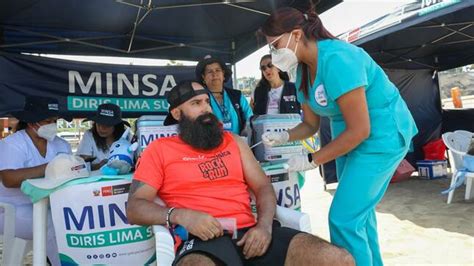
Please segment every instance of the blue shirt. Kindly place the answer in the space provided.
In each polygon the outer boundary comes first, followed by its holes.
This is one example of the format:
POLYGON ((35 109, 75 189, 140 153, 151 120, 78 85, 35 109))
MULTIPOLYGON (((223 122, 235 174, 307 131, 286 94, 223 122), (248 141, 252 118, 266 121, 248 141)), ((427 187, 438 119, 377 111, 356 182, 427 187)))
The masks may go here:
MULTIPOLYGON (((229 96, 225 90, 223 90, 224 94, 223 95, 223 105, 220 105, 211 93, 209 93, 210 102, 212 110, 214 114, 219 120, 223 122, 224 126, 224 130, 230 131, 236 134, 240 134, 243 128, 240 128, 239 122, 239 118, 235 108, 234 107, 229 96)), ((244 114, 245 121, 248 121, 253 114, 253 113, 248 103, 243 94, 242 94, 240 98, 240 106, 244 114)))
MULTIPOLYGON (((321 40, 316 42, 318 50, 317 74, 311 88, 308 80, 309 94, 308 100, 299 89, 297 97, 300 103, 307 104, 317 115, 328 117, 330 121, 332 135, 333 139, 345 130, 345 122, 336 100, 343 95, 360 87, 364 87, 368 108, 371 126, 370 136, 355 149, 364 152, 374 152, 393 151, 405 145, 410 145, 412 137, 418 132, 413 118, 397 88, 389 79, 381 67, 361 48, 340 40, 321 40)), ((297 72, 296 87, 299 88, 301 81, 302 70, 300 65, 297 72)))

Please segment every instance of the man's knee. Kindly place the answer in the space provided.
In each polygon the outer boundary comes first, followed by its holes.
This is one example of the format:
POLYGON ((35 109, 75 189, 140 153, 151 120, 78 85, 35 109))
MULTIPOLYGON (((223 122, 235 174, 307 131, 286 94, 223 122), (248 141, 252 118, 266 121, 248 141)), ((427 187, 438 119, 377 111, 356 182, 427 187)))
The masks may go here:
POLYGON ((333 245, 325 240, 310 234, 300 233, 293 238, 290 243, 285 261, 285 265, 296 265, 305 263, 305 261, 309 262, 313 261, 314 263, 316 260, 318 265, 355 265, 353 258, 346 250, 333 245))
POLYGON ((177 264, 179 266, 197 266, 201 265, 206 266, 215 266, 219 265, 214 259, 207 255, 202 253, 191 253, 186 255, 179 260, 177 264))

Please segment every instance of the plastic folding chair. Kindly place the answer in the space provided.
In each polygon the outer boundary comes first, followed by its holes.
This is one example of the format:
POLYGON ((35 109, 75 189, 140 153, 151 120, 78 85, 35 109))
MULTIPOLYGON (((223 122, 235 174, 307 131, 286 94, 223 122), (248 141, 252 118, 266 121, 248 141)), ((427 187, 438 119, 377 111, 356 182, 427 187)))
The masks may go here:
MULTIPOLYGON (((454 186, 456 182, 455 178, 459 170, 463 168, 463 157, 466 153, 469 147, 471 138, 466 134, 462 132, 448 132, 442 135, 443 141, 448 148, 449 158, 452 171, 452 175, 450 187, 454 186)), ((465 200, 468 200, 473 197, 472 189, 472 185, 474 177, 474 173, 466 171, 465 177, 466 181, 466 185, 465 200)), ((455 189, 452 189, 448 194, 447 204, 451 204, 455 189)))
POLYGON ((463 135, 469 138, 473 138, 472 137, 474 134, 474 133, 466 130, 457 130, 453 132, 457 134, 463 135))
POLYGON ((15 237, 15 217, 16 211, 14 205, 8 203, 0 202, 0 206, 4 211, 4 215, 3 242, 3 252, 2 259, 0 265, 11 266, 9 265, 15 266, 23 264, 24 257, 26 256, 28 252, 32 250, 32 240, 26 240, 21 238, 15 237))

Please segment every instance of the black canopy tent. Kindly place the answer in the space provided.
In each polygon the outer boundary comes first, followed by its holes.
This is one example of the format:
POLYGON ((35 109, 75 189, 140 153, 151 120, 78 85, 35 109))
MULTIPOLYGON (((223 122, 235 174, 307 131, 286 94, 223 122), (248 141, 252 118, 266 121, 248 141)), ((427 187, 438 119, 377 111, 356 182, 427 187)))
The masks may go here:
MULTIPOLYGON (((273 10, 285 6, 290 6, 306 11, 310 5, 310 0, 299 1, 291 0, 225 0, 221 1, 211 0, 198 1, 194 0, 72 0, 65 1, 49 0, 10 0, 0 2, 0 67, 0 89, 3 93, 0 103, 0 116, 23 107, 23 96, 40 91, 44 94, 57 97, 62 105, 75 115, 84 116, 94 108, 79 109, 73 108, 71 102, 81 99, 90 103, 111 100, 123 103, 124 117, 135 117, 141 114, 138 109, 126 109, 126 105, 145 102, 151 98, 164 102, 164 92, 170 89, 173 82, 169 82, 168 76, 181 77, 189 77, 190 71, 185 69, 176 73, 170 73, 170 69, 151 68, 130 66, 126 68, 88 64, 75 64, 52 59, 28 58, 16 54, 23 53, 114 56, 196 61, 208 54, 220 57, 227 63, 234 64, 265 44, 257 41, 256 31, 273 10)), ((312 0, 316 5, 317 12, 321 13, 343 1, 341 0, 312 0)), ((146 114, 162 114, 167 106, 158 108, 150 108, 146 114)))
MULTIPOLYGON (((307 10, 309 1, 281 0, 226 0, 222 1, 208 0, 204 1, 188 0, 70 0, 66 1, 48 0, 12 0, 0 2, 0 50, 12 53, 26 53, 117 56, 194 61, 208 54, 215 54, 226 62, 234 64, 259 48, 263 43, 258 44, 254 33, 273 10, 285 6, 292 6, 301 10, 307 10)), ((315 2, 317 11, 321 13, 337 4, 343 0, 320 0, 315 2)))
POLYGON ((403 6, 394 12, 368 24, 344 34, 341 38, 348 40, 354 44, 364 48, 383 68, 396 69, 430 69, 440 71, 466 65, 474 62, 474 0, 451 0, 449 1, 423 1, 403 6), (437 3, 426 7, 425 2, 437 3))
MULTIPOLYGON (((423 0, 403 6, 393 12, 363 26, 344 33, 339 37, 363 48, 371 55, 378 64, 384 68, 386 73, 399 89, 417 123, 419 133, 414 140, 414 152, 409 154, 407 158, 413 165, 416 160, 423 159, 422 146, 432 140, 440 138, 441 133, 447 130, 462 129, 474 131, 474 109, 454 110, 442 110, 436 72, 474 63, 474 0, 461 0, 427 1, 423 0)), ((324 166, 324 175, 328 183, 337 180, 333 161, 324 166)), ((327 143, 330 139, 330 133, 327 125, 328 121, 324 121, 322 144, 327 143)))

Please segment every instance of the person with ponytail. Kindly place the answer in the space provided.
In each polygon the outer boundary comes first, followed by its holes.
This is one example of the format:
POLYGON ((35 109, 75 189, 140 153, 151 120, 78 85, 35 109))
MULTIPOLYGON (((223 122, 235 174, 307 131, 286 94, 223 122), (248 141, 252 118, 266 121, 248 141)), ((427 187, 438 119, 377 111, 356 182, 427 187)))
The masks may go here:
POLYGON ((260 69, 262 73, 262 77, 256 87, 252 98, 250 104, 252 106, 254 115, 273 114, 300 113, 301 108, 296 98, 296 89, 293 83, 289 82, 288 75, 277 68, 272 63, 272 59, 270 53, 262 57, 260 61, 260 69))
POLYGON ((331 242, 348 250, 354 257, 357 265, 383 265, 378 242, 375 208, 382 198, 393 174, 399 164, 408 152, 412 139, 418 132, 413 118, 398 90, 388 78, 381 67, 362 49, 346 42, 339 40, 326 30, 313 8, 304 12, 288 7, 279 9, 269 17, 260 30, 270 47, 273 64, 280 69, 296 77, 297 97, 302 106, 303 122, 286 132, 268 132, 261 135, 265 145, 281 145, 289 141, 301 140, 315 134, 319 129, 321 116, 330 118, 332 141, 313 154, 296 156, 289 159, 288 163, 291 171, 301 171, 308 170, 335 159, 339 183, 330 208, 329 219, 331 242))

